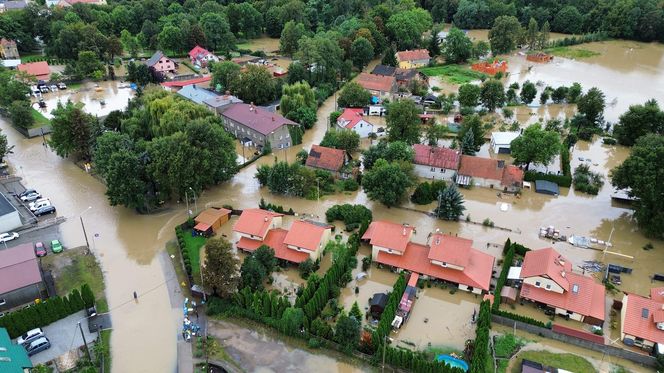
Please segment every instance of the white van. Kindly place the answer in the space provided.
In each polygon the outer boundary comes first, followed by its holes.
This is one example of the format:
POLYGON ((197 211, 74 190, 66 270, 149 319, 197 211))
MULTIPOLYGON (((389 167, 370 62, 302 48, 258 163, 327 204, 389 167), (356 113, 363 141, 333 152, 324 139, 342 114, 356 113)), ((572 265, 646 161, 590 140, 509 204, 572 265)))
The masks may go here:
POLYGON ((34 211, 41 207, 45 206, 50 205, 50 200, 47 198, 41 198, 37 200, 29 203, 28 205, 31 211, 34 211), (42 204, 44 205, 38 207, 36 206, 40 205, 42 204), (44 203, 48 202, 48 204, 44 204, 44 203))
POLYGON ((40 328, 36 328, 27 332, 18 338, 16 342, 18 345, 22 345, 26 347, 32 342, 36 340, 45 336, 42 329, 40 328))

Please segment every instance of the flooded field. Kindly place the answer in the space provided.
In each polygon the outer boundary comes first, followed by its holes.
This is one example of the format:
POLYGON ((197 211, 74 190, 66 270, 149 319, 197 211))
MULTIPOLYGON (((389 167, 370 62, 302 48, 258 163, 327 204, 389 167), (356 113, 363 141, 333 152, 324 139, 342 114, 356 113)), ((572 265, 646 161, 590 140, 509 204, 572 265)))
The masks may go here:
MULTIPOLYGON (((51 119, 53 118, 51 111, 55 109, 58 103, 66 104, 67 100, 77 103, 84 103, 83 111, 101 117, 108 115, 112 110, 124 110, 127 106, 129 100, 134 96, 134 91, 129 88, 119 88, 128 84, 117 81, 104 81, 98 83, 90 82, 86 82, 78 88, 47 93, 43 94, 43 98, 47 105, 45 109, 38 109, 46 118, 51 119)), ((35 108, 38 105, 34 104, 35 108)))

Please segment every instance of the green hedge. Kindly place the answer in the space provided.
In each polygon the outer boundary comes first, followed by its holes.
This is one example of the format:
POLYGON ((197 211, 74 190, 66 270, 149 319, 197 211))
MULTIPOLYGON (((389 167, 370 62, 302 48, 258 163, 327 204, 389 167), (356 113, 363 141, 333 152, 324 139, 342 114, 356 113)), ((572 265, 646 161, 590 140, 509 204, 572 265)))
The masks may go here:
MULTIPOLYGON (((421 373, 429 373, 433 372, 440 373, 460 373, 464 372, 461 368, 451 367, 443 362, 433 361, 425 354, 421 352, 414 352, 410 350, 398 348, 386 347, 385 350, 385 362, 390 365, 404 369, 410 372, 421 373)), ((381 345, 380 349, 381 353, 375 353, 373 360, 374 364, 379 365, 382 361, 382 351, 383 347, 381 345)))
POLYGON ((507 250, 507 252, 504 256, 504 260, 502 266, 501 272, 499 277, 497 280, 496 287, 494 293, 494 301, 492 306, 492 310, 496 311, 499 309, 501 301, 501 291, 507 279, 508 273, 511 266, 513 262, 514 254, 515 250, 509 238, 508 238, 504 246, 507 250))
POLYGON ((500 310, 494 310, 493 313, 494 314, 514 320, 537 326, 544 328, 548 328, 547 324, 541 321, 528 317, 508 312, 500 310))
POLYGON ((565 176, 571 176, 570 155, 569 147, 568 146, 564 140, 561 146, 561 166, 562 174, 565 176))
POLYGON ((570 176, 547 174, 539 172, 530 171, 526 171, 524 178, 525 181, 533 182, 537 180, 545 180, 553 182, 557 184, 562 187, 566 187, 569 188, 572 184, 572 177, 570 176))
POLYGON ((9 313, 0 319, 0 327, 6 328, 11 338, 15 338, 32 329, 45 326, 84 309, 88 300, 88 291, 83 288, 88 285, 84 284, 81 290, 75 289, 67 296, 61 297, 56 296, 35 304, 28 308, 9 313), (86 295, 86 301, 81 295, 81 291, 86 295))
POLYGON ((489 300, 485 300, 480 304, 480 308, 476 330, 476 337, 473 344, 473 351, 469 371, 472 373, 484 373, 488 371, 486 365, 489 355, 489 331, 491 327, 491 312, 489 300))
POLYGON ((392 328, 391 324, 395 316, 401 298, 405 290, 407 283, 404 275, 402 272, 394 285, 380 319, 380 321, 376 329, 372 335, 373 346, 377 349, 384 342, 384 338, 389 335, 392 328))
POLYGON ((342 205, 335 205, 328 209, 325 214, 328 222, 332 222, 336 220, 342 220, 346 225, 356 223, 360 224, 366 221, 372 221, 372 211, 363 205, 358 205, 344 204, 342 205))

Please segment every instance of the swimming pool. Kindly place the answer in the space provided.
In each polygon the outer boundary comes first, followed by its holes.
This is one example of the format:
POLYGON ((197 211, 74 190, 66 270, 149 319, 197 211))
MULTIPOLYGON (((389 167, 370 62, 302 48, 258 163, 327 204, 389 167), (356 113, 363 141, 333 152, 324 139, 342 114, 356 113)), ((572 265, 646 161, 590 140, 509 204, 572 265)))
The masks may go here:
POLYGON ((468 371, 469 368, 467 363, 464 361, 460 359, 455 358, 449 355, 438 355, 436 358, 437 361, 442 362, 452 367, 455 367, 463 369, 464 371, 468 371))

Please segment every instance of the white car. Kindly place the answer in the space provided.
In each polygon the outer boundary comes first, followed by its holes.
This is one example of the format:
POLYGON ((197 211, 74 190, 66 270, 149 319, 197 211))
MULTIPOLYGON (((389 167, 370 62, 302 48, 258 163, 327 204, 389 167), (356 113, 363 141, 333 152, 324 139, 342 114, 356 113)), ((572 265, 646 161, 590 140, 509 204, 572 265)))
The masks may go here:
POLYGON ((39 193, 37 192, 33 192, 26 195, 20 197, 23 202, 31 202, 41 198, 43 196, 39 193))
POLYGON ((0 234, 0 243, 8 242, 9 241, 19 238, 19 234, 15 232, 7 232, 9 233, 4 233, 0 234))
POLYGON ((51 203, 49 199, 43 198, 41 199, 34 201, 36 202, 31 202, 29 205, 30 210, 34 212, 35 211, 43 207, 50 206, 51 206, 51 203))

